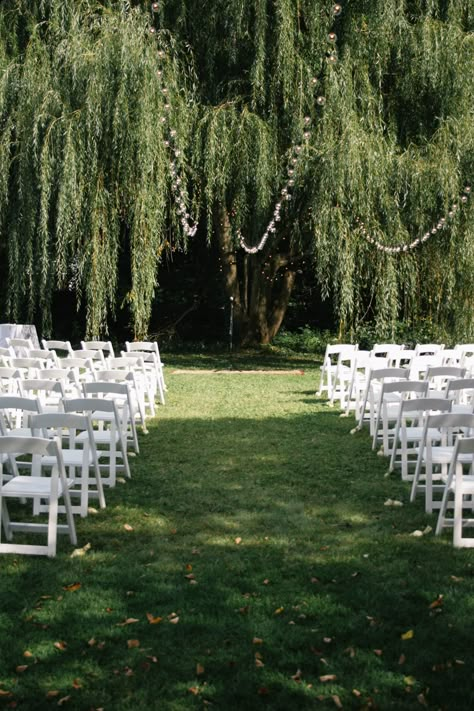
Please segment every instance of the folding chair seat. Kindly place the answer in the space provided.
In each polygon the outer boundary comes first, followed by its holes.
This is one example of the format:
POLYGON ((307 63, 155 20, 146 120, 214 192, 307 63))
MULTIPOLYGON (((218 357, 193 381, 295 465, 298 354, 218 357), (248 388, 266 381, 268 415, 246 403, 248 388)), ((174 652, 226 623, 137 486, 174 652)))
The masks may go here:
POLYGON ((51 557, 56 555, 58 533, 68 533, 72 545, 77 545, 77 540, 69 492, 74 481, 67 479, 59 441, 33 437, 13 437, 8 436, 0 438, 0 553, 44 555, 51 557), (40 498, 48 503, 48 523, 30 522, 16 522, 11 520, 7 504, 8 499, 30 499, 37 500, 40 498), (4 482, 1 455, 32 455, 32 474, 16 476, 4 482), (47 545, 35 545, 11 542, 15 531, 47 533, 47 545), (59 502, 62 498, 67 522, 64 526, 58 524, 59 502), (48 477, 44 472, 46 457, 50 464, 51 473, 48 477), (2 529, 7 542, 1 542, 2 529))
POLYGON ((113 347, 111 341, 104 341, 95 340, 91 341, 81 341, 81 349, 86 350, 98 351, 99 349, 103 354, 104 358, 110 357, 114 357, 115 355, 113 347))
POLYGON ((474 537, 462 536, 465 528, 474 526, 474 437, 464 438, 458 437, 454 449, 448 472, 446 483, 441 504, 435 534, 439 535, 445 527, 453 528, 453 546, 458 547, 474 547, 474 537), (448 518, 447 513, 449 507, 453 505, 453 513, 452 518, 448 518), (464 514, 465 510, 469 510, 469 516, 464 514))
MULTIPOLYGON (((133 403, 130 391, 129 381, 122 382, 102 381, 90 383, 83 383, 84 397, 101 398, 109 399, 115 401, 122 422, 126 422, 127 432, 127 446, 130 442, 136 453, 139 454, 139 446, 135 420, 135 416, 133 403)), ((101 417, 107 422, 112 421, 113 417, 112 413, 101 412, 101 417)))
MULTIPOLYGON (((394 433, 389 472, 392 472, 398 464, 401 468, 401 480, 408 481, 413 480, 413 475, 410 471, 410 466, 416 466, 420 443, 423 436, 425 420, 430 415, 451 411, 452 401, 445 398, 427 396, 409 400, 402 400, 394 433)), ((431 441, 441 438, 439 430, 431 429, 427 434, 431 441)))
MULTIPOLYGON (((126 405, 122 410, 120 416, 116 401, 104 398, 96 397, 92 398, 77 398, 64 400, 64 410, 69 413, 86 413, 90 416, 93 428, 92 433, 96 447, 100 470, 105 473, 102 477, 102 483, 111 487, 116 486, 116 476, 118 471, 124 471, 127 478, 131 478, 127 450, 127 410, 126 405), (107 459, 107 464, 101 464, 101 459, 107 459)), ((77 437, 79 441, 84 435, 83 433, 77 437)))
POLYGON ((428 390, 428 382, 403 380, 401 381, 383 382, 380 392, 375 421, 373 436, 372 448, 376 449, 378 441, 380 438, 382 442, 381 453, 386 456, 390 456, 400 409, 402 403, 404 399, 425 397, 428 390))
MULTIPOLYGON (((90 415, 84 414, 57 413, 53 414, 46 413, 32 416, 30 421, 31 427, 35 435, 59 438, 62 444, 62 454, 64 465, 67 469, 69 477, 73 482, 70 488, 70 497, 80 497, 80 504, 72 506, 72 513, 78 513, 82 517, 86 517, 88 512, 89 498, 93 497, 98 498, 100 507, 105 508, 105 499, 90 415)), ((40 501, 36 499, 34 508, 35 514, 45 510, 40 501)), ((44 457, 43 464, 51 466, 52 462, 48 457, 44 457)))
POLYGON ((58 357, 65 357, 69 356, 72 357, 73 351, 72 346, 69 340, 64 341, 58 340, 48 340, 42 339, 41 343, 44 350, 52 350, 57 352, 58 357))
POLYGON ((410 501, 414 501, 418 492, 422 491, 425 495, 425 511, 430 514, 442 504, 439 499, 435 499, 434 495, 444 491, 448 469, 453 455, 456 438, 460 434, 469 436, 474 429, 474 415, 451 413, 446 414, 430 415, 426 418, 423 434, 420 444, 415 473, 413 478, 410 501), (440 436, 436 438, 434 446, 428 432, 433 429, 439 430, 440 436))
POLYGON ((154 402, 156 390, 151 382, 145 366, 143 358, 139 355, 135 355, 136 352, 129 352, 127 356, 115 357, 110 357, 106 359, 107 368, 111 370, 121 370, 133 373, 140 401, 141 402, 145 418, 148 416, 155 417, 155 404, 154 402))
POLYGON ((360 410, 360 415, 357 429, 362 429, 364 421, 368 420, 370 433, 373 437, 374 428, 377 415, 377 408, 380 397, 380 393, 383 382, 391 382, 403 380, 407 380, 410 372, 404 368, 396 368, 390 367, 388 368, 377 368, 373 369, 369 372, 360 410))
POLYGON ((18 386, 18 382, 21 376, 20 371, 14 368, 2 366, 0 369, 0 393, 5 395, 10 394, 15 395, 19 393, 18 386))
POLYGON ((19 381, 19 392, 22 397, 29 397, 38 398, 41 404, 41 409, 43 413, 50 412, 57 412, 62 411, 62 401, 65 396, 65 392, 62 382, 53 380, 36 378, 38 379, 25 379, 19 381))
MULTIPOLYGON (((164 365, 161 359, 158 343, 154 341, 137 341, 131 342, 125 341, 125 348, 126 352, 134 353, 137 352, 143 357, 143 353, 154 354, 154 362, 157 376, 158 390, 160 397, 161 404, 165 404, 164 392, 167 390, 164 377, 164 365)), ((147 362, 147 359, 143 359, 147 362)))

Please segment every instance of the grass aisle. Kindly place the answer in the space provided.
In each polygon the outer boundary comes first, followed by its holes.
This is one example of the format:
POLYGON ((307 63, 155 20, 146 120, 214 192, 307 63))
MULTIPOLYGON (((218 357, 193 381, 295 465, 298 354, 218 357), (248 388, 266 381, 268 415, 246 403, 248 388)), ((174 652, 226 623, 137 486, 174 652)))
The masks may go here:
POLYGON ((79 545, 92 544, 85 555, 71 558, 68 543, 62 539, 56 560, 6 556, 0 557, 0 708, 37 709, 63 707, 69 709, 119 711, 127 709, 271 709, 285 711, 314 708, 465 709, 473 708, 473 553, 453 550, 449 534, 436 541, 432 533, 418 539, 409 534, 436 521, 423 513, 422 502, 408 506, 408 488, 396 477, 385 479, 386 463, 371 452, 368 434, 348 435, 353 423, 314 398, 316 371, 304 375, 184 374, 168 375, 168 402, 141 441, 142 453, 132 461, 132 481, 109 492, 107 510, 78 523, 79 545), (406 504, 401 508, 384 507, 386 498, 398 498, 406 504))

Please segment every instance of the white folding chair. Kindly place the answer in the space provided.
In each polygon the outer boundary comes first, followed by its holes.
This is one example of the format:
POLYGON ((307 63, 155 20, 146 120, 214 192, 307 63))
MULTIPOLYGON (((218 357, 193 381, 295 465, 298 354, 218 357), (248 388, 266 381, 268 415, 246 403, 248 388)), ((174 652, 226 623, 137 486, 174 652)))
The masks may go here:
POLYGON ((438 344, 429 343, 425 344, 417 344, 415 347, 415 355, 416 357, 420 356, 436 354, 445 349, 445 344, 438 344))
POLYGON ((440 508, 435 534, 439 535, 445 527, 453 528, 453 546, 458 547, 474 547, 474 537, 462 536, 465 528, 474 526, 474 437, 464 438, 458 437, 454 449, 448 472, 447 479, 440 508), (451 496, 454 500, 453 513, 452 519, 447 517, 447 511, 450 506, 451 496), (465 510, 469 510, 469 516, 464 515, 465 510))
POLYGON ((129 352, 126 356, 114 357, 110 357, 106 359, 106 365, 109 370, 122 370, 126 372, 132 372, 134 376, 139 398, 142 405, 143 411, 145 418, 148 416, 155 417, 155 403, 156 385, 155 387, 156 380, 152 383, 147 370, 142 356, 134 354, 138 352, 129 352))
POLYGON ((131 419, 139 420, 144 434, 148 434, 145 413, 145 401, 136 379, 135 374, 132 370, 110 369, 105 370, 99 370, 96 372, 97 382, 123 383, 127 383, 130 394, 131 406, 129 414, 131 419))
MULTIPOLYGON (((127 423, 127 444, 130 442, 137 454, 139 453, 139 446, 135 420, 134 408, 129 385, 129 381, 122 382, 104 381, 105 382, 98 381, 90 383, 83 383, 83 389, 85 397, 100 398, 110 399, 115 401, 122 421, 127 423)), ((103 416, 106 421, 111 421, 112 415, 104 413, 103 416)))
POLYGON ((102 483, 111 487, 116 486, 116 476, 118 471, 124 471, 127 478, 131 478, 127 452, 127 410, 126 406, 121 410, 122 416, 120 416, 116 401, 104 398, 94 397, 92 398, 77 398, 64 400, 64 410, 69 413, 86 413, 90 415, 93 427, 92 435, 96 446, 100 470, 106 474, 102 476, 102 483), (103 458, 108 460, 107 464, 100 464, 103 458))
POLYGON ((412 484, 410 502, 414 501, 418 492, 425 492, 425 511, 430 514, 435 509, 440 508, 441 503, 440 499, 435 499, 434 495, 444 491, 448 469, 453 455, 456 438, 460 434, 468 436, 474 429, 474 414, 450 413, 446 414, 429 415, 426 419, 412 484), (429 435, 429 430, 439 430, 440 436, 436 438, 434 445, 429 435))
POLYGON ((84 382, 92 382, 96 380, 96 368, 92 359, 88 358, 82 358, 66 357, 58 359, 58 366, 63 369, 71 370, 74 374, 75 379, 82 384, 84 382))
MULTIPOLYGON (((80 504, 71 506, 73 513, 78 513, 82 517, 87 517, 89 502, 90 497, 98 498, 100 507, 105 508, 106 504, 90 415, 86 414, 54 413, 47 413, 31 416, 30 423, 33 432, 36 436, 40 435, 59 438, 62 443, 62 454, 64 465, 73 484, 70 488, 71 497, 80 496, 80 504)), ((45 509, 40 502, 36 500, 34 510, 36 514, 45 509)), ((42 462, 47 465, 52 463, 46 456, 42 462)))
POLYGON ((353 365, 352 374, 348 390, 346 410, 346 415, 349 415, 350 410, 354 410, 355 418, 357 422, 359 421, 363 397, 369 376, 370 372, 375 369, 388 367, 388 358, 383 356, 376 355, 371 351, 357 350, 353 365))
MULTIPOLYGON (((402 401, 395 429, 389 471, 392 472, 399 464, 401 468, 401 477, 403 481, 411 481, 414 477, 409 468, 416 465, 419 449, 419 445, 423 435, 425 420, 430 415, 451 411, 452 401, 447 399, 428 396, 402 401)), ((432 429, 427 434, 432 441, 440 437, 439 430, 432 429)))
POLYGON ((358 348, 358 344, 338 344, 334 345, 328 344, 326 347, 323 363, 320 369, 321 372, 319 388, 316 394, 320 396, 326 391, 329 402, 334 400, 334 388, 336 372, 340 357, 351 356, 358 348))
POLYGON ((373 436, 380 394, 383 382, 390 382, 408 379, 409 371, 404 368, 396 368, 390 367, 388 368, 376 368, 371 370, 367 379, 366 386, 360 409, 360 415, 357 429, 362 429, 365 420, 369 420, 369 429, 371 436, 373 436))
POLYGON ((38 373, 43 367, 43 361, 38 359, 26 357, 16 357, 10 359, 9 363, 10 367, 14 368, 20 372, 20 378, 38 378, 38 373))
POLYGON ((28 437, 32 435, 30 424, 30 419, 31 415, 40 414, 42 411, 40 400, 36 397, 25 397, 18 395, 5 395, 0 397, 0 434, 18 437, 23 435, 28 437))
POLYGON ((7 437, 0 437, 0 455, 32 455, 32 474, 16 476, 5 482, 0 458, 0 553, 43 555, 52 557, 56 555, 58 533, 68 533, 72 545, 77 545, 77 540, 69 492, 74 481, 67 479, 59 441, 33 437, 7 437), (48 524, 34 522, 17 522, 11 520, 7 504, 8 499, 40 499, 48 503, 48 524), (11 542, 15 531, 47 533, 47 545, 35 545, 11 542), (59 501, 63 499, 67 524, 58 526, 59 501), (49 476, 44 475, 45 457, 50 463, 51 472, 49 476), (2 528, 7 542, 1 542, 2 528))
MULTIPOLYGON (((131 342, 125 341, 125 347, 126 351, 131 353, 138 352, 143 358, 143 353, 153 354, 154 356, 153 363, 154 361, 157 376, 158 390, 160 397, 161 404, 165 405, 165 398, 164 393, 167 390, 164 377, 164 364, 162 363, 158 344, 157 342, 143 341, 137 341, 131 342)), ((147 359, 143 359, 147 362, 147 359)))
POLYGON ((426 379, 429 384, 429 391, 433 393, 434 396, 442 396, 446 391, 448 384, 451 380, 464 378, 466 374, 466 369, 456 366, 444 366, 429 366, 426 372, 426 379))
POLYGON ((383 382, 380 392, 379 399, 376 410, 376 415, 373 436, 372 449, 376 449, 379 438, 382 442, 381 453, 386 456, 390 456, 396 429, 396 424, 402 402, 406 399, 426 397, 428 389, 428 382, 404 380, 401 381, 383 382))
POLYGON ((64 397, 80 397, 82 394, 82 387, 77 375, 76 370, 72 368, 49 368, 39 372, 39 380, 49 380, 55 382, 60 382, 64 391, 64 397))
POLYGON ((78 349, 73 351, 71 358, 73 358, 85 360, 93 362, 95 368, 105 368, 105 359, 103 351, 99 349, 78 349))

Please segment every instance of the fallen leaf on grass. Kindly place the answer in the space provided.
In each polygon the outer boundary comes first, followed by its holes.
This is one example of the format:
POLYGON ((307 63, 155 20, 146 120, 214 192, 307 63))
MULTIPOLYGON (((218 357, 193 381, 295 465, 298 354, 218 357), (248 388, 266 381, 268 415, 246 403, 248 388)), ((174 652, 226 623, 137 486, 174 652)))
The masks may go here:
POLYGON ((438 595, 437 599, 432 602, 429 606, 429 609, 434 609, 438 608, 442 606, 444 601, 444 597, 441 593, 440 595, 438 595))
POLYGON ((28 658, 32 658, 33 656, 33 655, 30 650, 26 650, 23 654, 23 657, 28 658))
POLYGON ((84 556, 91 548, 91 544, 87 543, 84 547, 80 548, 74 549, 70 556, 71 558, 80 557, 84 556))
POLYGON ((195 579, 195 575, 192 573, 188 573, 190 574, 186 574, 184 577, 189 580, 193 580, 195 579))
POLYGON ((404 679, 404 683, 408 686, 412 686, 416 684, 416 679, 412 676, 405 676, 404 679))
POLYGON ((404 640, 409 640, 413 638, 414 636, 414 631, 412 630, 408 630, 408 631, 402 634, 401 635, 401 639, 404 640))
POLYGON ((334 674, 329 674, 327 675, 323 675, 319 677, 319 681, 322 683, 330 682, 331 681, 335 681, 337 678, 338 677, 334 674))
POLYGON ((138 639, 131 639, 127 640, 127 646, 129 649, 136 648, 140 647, 140 643, 138 639))
POLYGON ((420 705, 427 706, 428 706, 426 699, 423 693, 419 693, 421 694, 418 694, 417 699, 420 704, 420 705))
POLYGON ((199 688, 200 687, 194 686, 189 688, 188 687, 188 691, 192 693, 194 695, 198 695, 200 691, 199 688))
POLYGON ((66 592, 71 592, 79 590, 82 586, 80 582, 76 582, 69 585, 63 586, 63 590, 68 591, 66 592))
MULTIPOLYGON (((116 480, 116 482, 122 484, 126 484, 126 482, 125 478, 121 477, 117 477, 116 480)), ((132 453, 128 453, 128 456, 131 456, 132 453)))
POLYGON ((18 665, 16 668, 16 672, 18 673, 22 673, 24 672, 28 669, 28 665, 18 665))
POLYGON ((374 649, 374 654, 378 656, 382 656, 383 655, 383 651, 380 649, 374 649))
POLYGON ((171 623, 174 624, 178 624, 180 618, 177 616, 175 616, 169 619, 170 624, 171 623))
POLYGON ((350 657, 353 658, 355 657, 355 652, 354 648, 350 647, 349 647, 344 650, 344 653, 349 654, 350 657))
POLYGON ((399 665, 403 665, 406 661, 406 656, 403 654, 401 654, 399 658, 398 663, 399 665))
POLYGON ((191 564, 186 564, 186 566, 185 567, 188 572, 191 572, 192 570, 193 569, 191 564))
POLYGON ((73 688, 76 689, 80 689, 82 688, 82 684, 80 680, 81 679, 74 679, 72 685, 73 688))
POLYGON ((95 638, 91 638, 88 642, 88 646, 92 647, 96 645, 96 641, 95 638))
POLYGON ((459 666, 464 666, 465 664, 465 662, 464 661, 459 659, 455 659, 455 664, 459 666))
POLYGON ((128 618, 121 622, 116 624, 116 626, 124 627, 125 626, 139 622, 139 619, 135 618, 128 618))
POLYGON ((403 505, 403 503, 401 501, 397 500, 388 499, 384 502, 384 506, 395 507, 402 507, 403 505))
POLYGON ((464 578, 451 575, 450 578, 455 582, 461 582, 465 579, 464 578))
POLYGON ((296 681, 300 681, 302 676, 302 671, 299 669, 298 668, 295 674, 291 676, 292 679, 296 681))
POLYGON ((127 531, 129 532, 134 531, 134 529, 131 525, 127 524, 124 524, 123 528, 127 531))
POLYGON ((51 690, 47 692, 46 697, 47 698, 51 699, 52 698, 58 697, 60 695, 60 691, 58 690, 51 690))
POLYGON ((147 612, 146 615, 147 619, 150 624, 159 624, 163 619, 162 617, 158 616, 154 616, 150 613, 147 612))
POLYGON ((242 541, 242 538, 241 537, 237 537, 236 539, 235 537, 235 542, 238 546, 242 541))
POLYGON ((59 650, 64 651, 67 647, 67 643, 63 641, 58 641, 54 643, 54 647, 58 649, 59 650))
POLYGON ((257 694, 261 696, 265 696, 269 694, 270 693, 268 688, 266 687, 261 687, 257 690, 257 694))
POLYGON ((360 698, 361 696, 361 692, 358 690, 353 688, 352 693, 355 697, 360 698))
POLYGON ((263 644, 263 639, 256 637, 254 637, 252 641, 253 644, 263 644))
POLYGON ((58 706, 61 706, 66 703, 71 699, 71 696, 69 694, 68 696, 62 697, 62 698, 58 700, 58 706))
POLYGON ((263 582, 264 585, 268 585, 270 582, 270 580, 268 579, 264 579, 263 582))
POLYGON ((343 708, 342 703, 339 696, 337 695, 332 695, 332 699, 337 708, 341 709, 343 708))
POLYGON ((262 660, 258 658, 256 658, 255 661, 255 665, 257 668, 261 668, 265 666, 262 660))
POLYGON ((274 611, 274 615, 279 615, 284 611, 284 607, 279 607, 274 611))
POLYGON ((99 512, 96 508, 92 507, 88 507, 88 514, 97 515, 99 512))
POLYGON ((201 675, 204 674, 205 670, 205 667, 199 663, 197 663, 196 668, 196 673, 197 675, 201 675))
POLYGON ((11 698, 13 695, 11 691, 3 690, 5 689, 0 689, 0 697, 5 698, 11 698))

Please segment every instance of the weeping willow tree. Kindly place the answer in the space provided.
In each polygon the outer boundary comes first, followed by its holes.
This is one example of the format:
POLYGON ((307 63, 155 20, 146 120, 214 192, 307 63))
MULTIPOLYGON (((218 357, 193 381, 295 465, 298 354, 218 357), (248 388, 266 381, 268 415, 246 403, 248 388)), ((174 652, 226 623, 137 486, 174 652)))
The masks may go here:
POLYGON ((390 334, 397 319, 433 319, 461 338, 473 336, 474 227, 472 206, 436 238, 411 253, 385 254, 363 240, 354 218, 359 217, 378 241, 389 246, 402 245, 427 231, 447 210, 474 174, 474 3, 470 0, 398 0, 343 2, 343 13, 334 23, 332 3, 319 0, 265 0, 201 3, 184 0, 165 12, 169 25, 195 48, 200 81, 202 114, 195 155, 203 180, 208 223, 220 250, 228 294, 234 298, 243 326, 244 339, 268 342, 279 328, 301 263, 310 262, 323 293, 332 297, 342 334, 354 332, 365 318, 375 321, 379 333, 390 334), (289 150, 301 134, 305 114, 315 126, 292 201, 262 253, 250 256, 235 250, 235 232, 240 228, 249 243, 258 243, 284 183, 289 150), (333 49, 327 37, 332 28, 338 36, 338 65, 329 67, 326 56, 333 49), (315 100, 318 94, 328 99, 322 110, 315 100))
MULTIPOLYGON (((135 334, 141 336, 147 331, 160 257, 166 249, 179 247, 182 241, 174 212, 169 213, 169 158, 165 143, 165 128, 158 119, 166 102, 157 79, 157 47, 150 37, 148 15, 126 3, 112 3, 109 7, 89 0, 46 0, 39 2, 3 2, 0 11, 0 176, 0 231, 4 281, 2 288, 5 310, 10 318, 39 321, 44 333, 51 331, 51 300, 55 291, 69 288, 76 292, 78 304, 84 304, 87 311, 87 331, 92 337, 104 332, 117 307, 119 259, 126 257, 129 285, 124 298, 130 310, 135 334)), ((181 108, 186 102, 186 79, 181 74, 179 51, 174 49, 172 38, 163 33, 159 43, 168 58, 164 69, 167 85, 175 92, 175 112, 181 115, 180 132, 186 134, 193 112, 181 108)))
POLYGON ((227 295, 233 297, 243 342, 269 342, 282 323, 298 272, 312 263, 315 282, 332 299, 341 334, 352 334, 365 319, 375 321, 379 333, 389 335, 396 321, 427 318, 442 324, 456 337, 473 337, 474 237, 472 201, 440 234, 410 253, 386 254, 364 240, 355 218, 362 219, 371 235, 386 246, 404 245, 434 225, 474 176, 474 3, 470 0, 345 0, 341 16, 334 20, 332 1, 319 0, 161 0, 153 17, 154 36, 149 34, 150 3, 100 2, 89 0, 5 0, 0 11, 0 128, 0 227, 6 306, 12 318, 24 313, 33 318, 39 309, 47 329, 52 293, 68 284, 87 305, 89 334, 101 332, 116 307, 119 254, 128 257, 131 284, 126 297, 137 336, 147 330, 160 256, 168 249, 186 248, 170 193, 170 159, 162 123, 165 101, 170 101, 171 123, 177 132, 195 215, 201 220, 198 236, 219 249, 227 295), (306 115, 314 128, 295 177, 295 189, 263 251, 251 256, 239 249, 239 230, 251 245, 260 241, 287 177, 287 164, 305 126, 306 115), (164 100, 157 77, 157 45, 164 52, 163 77, 169 96, 164 100), (338 63, 330 67, 326 57, 333 48, 327 37, 330 30, 336 31, 338 63), (327 100, 323 107, 316 102, 318 94, 327 100))

